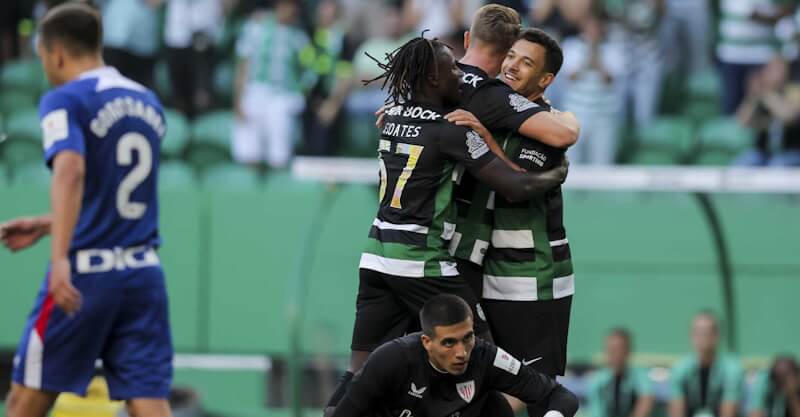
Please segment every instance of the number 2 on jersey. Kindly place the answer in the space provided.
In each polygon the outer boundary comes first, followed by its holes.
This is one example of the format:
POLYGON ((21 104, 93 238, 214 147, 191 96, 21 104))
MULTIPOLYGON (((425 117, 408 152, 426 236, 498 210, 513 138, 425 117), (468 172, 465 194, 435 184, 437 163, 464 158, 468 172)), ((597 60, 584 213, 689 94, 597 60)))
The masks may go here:
POLYGON ((134 220, 142 217, 145 213, 147 207, 145 203, 131 201, 130 198, 133 191, 138 186, 149 176, 152 168, 152 150, 150 145, 145 136, 138 133, 131 132, 124 135, 118 140, 116 156, 117 162, 120 166, 127 166, 133 164, 133 153, 135 150, 138 154, 138 163, 123 179, 119 185, 117 192, 116 206, 121 217, 128 220, 134 220))
MULTIPOLYGON (((402 209, 401 199, 403 191, 416 166, 424 147, 420 145, 413 145, 402 143, 397 143, 395 153, 397 154, 408 155, 408 160, 396 183, 390 204, 391 208, 402 209)), ((380 172, 380 178, 379 201, 383 201, 386 191, 388 179, 387 171, 384 159, 380 156, 379 160, 380 172)), ((389 141, 381 140, 381 149, 388 151, 390 146, 389 141)))

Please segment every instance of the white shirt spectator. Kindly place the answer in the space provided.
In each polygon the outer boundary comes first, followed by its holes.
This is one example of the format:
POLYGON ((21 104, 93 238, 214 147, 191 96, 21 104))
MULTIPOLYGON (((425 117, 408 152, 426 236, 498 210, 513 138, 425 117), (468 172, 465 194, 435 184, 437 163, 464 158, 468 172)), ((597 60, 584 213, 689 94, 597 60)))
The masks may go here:
POLYGON ((223 24, 223 9, 221 0, 169 0, 167 6, 165 29, 165 42, 167 46, 174 48, 188 48, 191 44, 193 35, 198 32, 203 32, 211 38, 216 40, 220 35, 220 30, 223 24))

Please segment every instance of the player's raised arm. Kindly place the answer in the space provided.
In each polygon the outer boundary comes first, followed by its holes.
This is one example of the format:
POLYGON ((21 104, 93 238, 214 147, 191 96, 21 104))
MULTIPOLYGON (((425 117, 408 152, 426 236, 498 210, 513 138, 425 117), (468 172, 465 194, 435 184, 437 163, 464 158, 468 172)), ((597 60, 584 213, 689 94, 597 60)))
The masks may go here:
POLYGON ((563 183, 567 176, 568 166, 566 159, 562 161, 561 165, 548 171, 538 172, 520 172, 515 170, 493 154, 487 145, 477 132, 456 127, 451 125, 442 132, 440 147, 443 152, 462 164, 479 180, 490 186, 508 200, 513 202, 531 199, 546 192, 563 183))
POLYGON ((490 388, 513 396, 528 404, 536 404, 548 410, 544 417, 573 417, 577 411, 579 406, 577 397, 550 377, 521 364, 521 362, 500 348, 493 348, 489 351, 493 356, 492 365, 489 369, 489 381, 490 388))
POLYGON ((473 173, 478 180, 485 183, 510 201, 514 202, 527 200, 545 193, 563 183, 568 173, 568 163, 565 158, 559 166, 547 171, 534 173, 516 171, 498 159, 491 162, 478 171, 473 173))
POLYGON ((554 147, 561 148, 569 147, 577 141, 581 125, 571 113, 552 113, 525 97, 517 93, 507 85, 498 80, 480 89, 473 95, 472 102, 479 103, 468 107, 482 123, 490 129, 502 129, 517 132, 524 136, 554 147))
POLYGON ((580 124, 577 118, 570 112, 552 113, 554 112, 540 112, 525 120, 519 129, 519 133, 524 136, 530 138, 534 138, 548 145, 559 148, 566 148, 577 142, 580 131, 580 124))

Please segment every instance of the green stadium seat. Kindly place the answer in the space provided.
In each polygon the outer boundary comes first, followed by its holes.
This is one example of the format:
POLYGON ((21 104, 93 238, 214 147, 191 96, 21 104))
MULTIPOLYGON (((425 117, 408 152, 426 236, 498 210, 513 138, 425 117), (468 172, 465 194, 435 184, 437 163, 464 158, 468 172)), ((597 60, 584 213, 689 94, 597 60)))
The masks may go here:
POLYGON ((338 190, 332 205, 326 212, 320 235, 315 239, 316 247, 308 285, 306 316, 304 322, 304 350, 311 354, 349 355, 352 329, 355 316, 355 299, 358 289, 358 267, 360 256, 365 246, 370 226, 377 212, 377 187, 363 185, 345 185, 338 190))
POLYGON ((684 117, 690 120, 696 125, 702 124, 704 121, 719 117, 721 114, 721 106, 719 103, 700 100, 702 101, 691 101, 684 103, 682 110, 683 116, 684 117))
POLYGON ((279 354, 288 352, 287 298, 290 285, 305 254, 300 250, 311 227, 309 220, 316 213, 326 191, 322 185, 315 183, 268 180, 263 192, 246 192, 233 189, 221 188, 206 191, 209 205, 209 235, 206 240, 208 247, 209 294, 213 294, 209 303, 209 350, 213 352, 246 352, 279 354))
POLYGON ((727 165, 741 152, 753 146, 754 140, 754 134, 751 130, 741 126, 734 118, 726 117, 720 117, 706 121, 700 126, 698 134, 699 147, 694 163, 700 165, 727 165))
POLYGON ((690 73, 688 80, 688 96, 691 101, 705 101, 719 104, 719 100, 721 96, 722 84, 719 76, 717 72, 710 70, 709 71, 690 73))
POLYGON ((47 81, 42 67, 39 61, 35 59, 23 59, 5 64, 0 72, 0 85, 4 91, 15 90, 29 93, 32 97, 38 97, 47 87, 47 81))
POLYGON ((708 148, 715 148, 727 150, 739 151, 753 146, 753 131, 742 126, 733 118, 727 117, 719 117, 705 122, 700 128, 698 133, 698 137, 701 147, 708 148))
POLYGON ((232 120, 233 116, 231 111, 220 111, 200 116, 196 119, 191 127, 192 131, 192 140, 189 145, 186 154, 186 159, 196 167, 202 169, 211 165, 229 162, 231 161, 231 148, 232 120))
POLYGON ((21 110, 10 115, 4 122, 7 138, 2 144, 3 160, 13 169, 18 165, 33 161, 41 161, 43 156, 41 133, 38 111, 34 107, 29 109, 21 110))
POLYGON ((162 155, 169 158, 177 158, 181 157, 189 141, 190 133, 189 125, 185 117, 177 111, 172 109, 166 109, 165 114, 167 126, 167 131, 162 143, 161 148, 162 155))
POLYGON ((171 162, 162 163, 159 169, 159 185, 160 189, 191 189, 197 185, 194 172, 191 166, 181 161, 169 161, 171 162))
POLYGON ((15 185, 31 187, 37 187, 48 188, 51 183, 51 173, 45 165, 43 161, 33 161, 16 166, 12 172, 13 182, 15 185))
POLYGON ((693 145, 693 132, 691 124, 687 119, 672 117, 661 117, 649 124, 636 130, 637 146, 632 162, 636 164, 648 164, 652 165, 673 164, 681 161, 690 150, 693 145))
POLYGON ((7 90, 0 94, 0 113, 6 117, 7 117, 21 109, 37 108, 37 97, 28 92, 16 90, 7 90))
POLYGON ((1 163, 0 164, 0 188, 7 186, 9 183, 10 174, 7 168, 1 163))
POLYGON ((213 190, 254 190, 258 189, 260 180, 258 175, 253 169, 240 165, 226 164, 224 165, 217 165, 209 168, 203 175, 202 184, 206 189, 213 190))

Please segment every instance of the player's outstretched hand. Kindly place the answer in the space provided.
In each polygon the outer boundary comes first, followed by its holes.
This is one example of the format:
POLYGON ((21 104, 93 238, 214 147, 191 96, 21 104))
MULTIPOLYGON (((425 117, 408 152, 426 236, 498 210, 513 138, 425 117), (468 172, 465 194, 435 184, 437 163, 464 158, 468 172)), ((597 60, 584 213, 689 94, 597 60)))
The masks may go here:
POLYGON ((24 249, 31 246, 47 233, 47 228, 43 226, 40 218, 34 217, 26 217, 16 219, 0 224, 0 242, 10 250, 14 252, 24 249))
POLYGON ((80 310, 82 302, 82 297, 79 291, 73 285, 71 281, 71 266, 68 258, 57 259, 52 261, 49 278, 49 292, 57 306, 63 310, 67 315, 71 317, 80 310))

